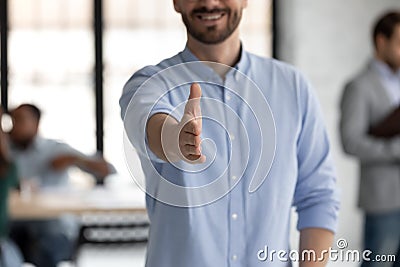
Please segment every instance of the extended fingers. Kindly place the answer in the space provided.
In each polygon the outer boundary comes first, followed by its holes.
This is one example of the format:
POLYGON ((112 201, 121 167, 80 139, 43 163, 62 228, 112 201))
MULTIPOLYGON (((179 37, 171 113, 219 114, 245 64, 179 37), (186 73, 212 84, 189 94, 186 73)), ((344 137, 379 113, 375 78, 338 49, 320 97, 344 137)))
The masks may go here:
POLYGON ((181 132, 180 139, 180 143, 181 145, 185 145, 200 146, 201 141, 201 137, 199 135, 195 135, 191 133, 185 132, 181 132))
POLYGON ((195 135, 200 135, 202 130, 201 128, 202 126, 200 121, 196 119, 192 119, 185 123, 185 124, 182 129, 183 132, 189 133, 195 135))

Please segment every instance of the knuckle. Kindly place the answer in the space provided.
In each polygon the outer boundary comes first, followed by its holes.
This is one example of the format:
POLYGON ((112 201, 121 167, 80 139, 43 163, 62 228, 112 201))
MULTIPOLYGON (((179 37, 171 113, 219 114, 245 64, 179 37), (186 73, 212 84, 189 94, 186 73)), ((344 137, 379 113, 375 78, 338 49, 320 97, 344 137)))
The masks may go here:
POLYGON ((195 130, 197 128, 197 124, 195 120, 191 120, 188 124, 189 124, 189 128, 193 130, 195 130))

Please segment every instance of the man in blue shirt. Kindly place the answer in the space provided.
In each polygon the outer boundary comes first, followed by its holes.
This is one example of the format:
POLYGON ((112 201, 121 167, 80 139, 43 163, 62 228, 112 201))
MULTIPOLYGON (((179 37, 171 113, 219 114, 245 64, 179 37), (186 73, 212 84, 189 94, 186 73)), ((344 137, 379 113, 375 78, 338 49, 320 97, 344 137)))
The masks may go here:
MULTIPOLYGON (((308 83, 297 70, 281 62, 256 56, 244 50, 239 38, 239 25, 247 0, 203 1, 174 0, 175 11, 181 14, 188 36, 186 48, 180 53, 154 66, 145 67, 134 74, 125 86, 120 102, 129 149, 133 146, 139 155, 146 180, 147 208, 151 224, 146 263, 147 267, 168 266, 180 267, 193 266, 291 266, 289 255, 290 214, 292 205, 296 207, 299 217, 297 226, 300 231, 300 250, 313 249, 317 256, 331 245, 336 227, 339 202, 336 190, 335 175, 330 156, 329 143, 317 101, 308 83), (269 252, 280 250, 287 253, 278 257, 269 252)), ((326 266, 327 256, 322 260, 301 260, 301 266, 326 266)))

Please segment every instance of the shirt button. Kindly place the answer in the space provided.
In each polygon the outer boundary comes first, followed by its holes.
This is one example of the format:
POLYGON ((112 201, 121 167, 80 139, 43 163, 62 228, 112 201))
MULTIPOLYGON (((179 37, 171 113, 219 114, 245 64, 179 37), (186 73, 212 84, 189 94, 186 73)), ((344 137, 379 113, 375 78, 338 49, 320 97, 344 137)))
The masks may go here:
POLYGON ((233 180, 236 180, 237 178, 238 177, 234 175, 230 178, 233 180))
POLYGON ((226 94, 226 99, 228 102, 231 98, 231 96, 227 95, 226 94))
POLYGON ((230 134, 230 138, 232 141, 235 140, 235 136, 232 134, 230 134))
POLYGON ((235 261, 236 261, 238 257, 237 256, 235 253, 232 257, 232 260, 235 261))
POLYGON ((238 218, 238 215, 235 213, 232 214, 232 219, 235 220, 238 218))

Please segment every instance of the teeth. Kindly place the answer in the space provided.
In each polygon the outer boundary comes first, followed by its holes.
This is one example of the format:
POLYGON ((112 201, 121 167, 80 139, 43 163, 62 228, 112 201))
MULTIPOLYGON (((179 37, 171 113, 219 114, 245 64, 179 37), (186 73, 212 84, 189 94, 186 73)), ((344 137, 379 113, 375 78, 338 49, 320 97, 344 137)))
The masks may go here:
POLYGON ((201 16, 201 19, 206 20, 216 20, 222 17, 222 15, 220 14, 218 15, 210 15, 206 16, 206 15, 201 16))

